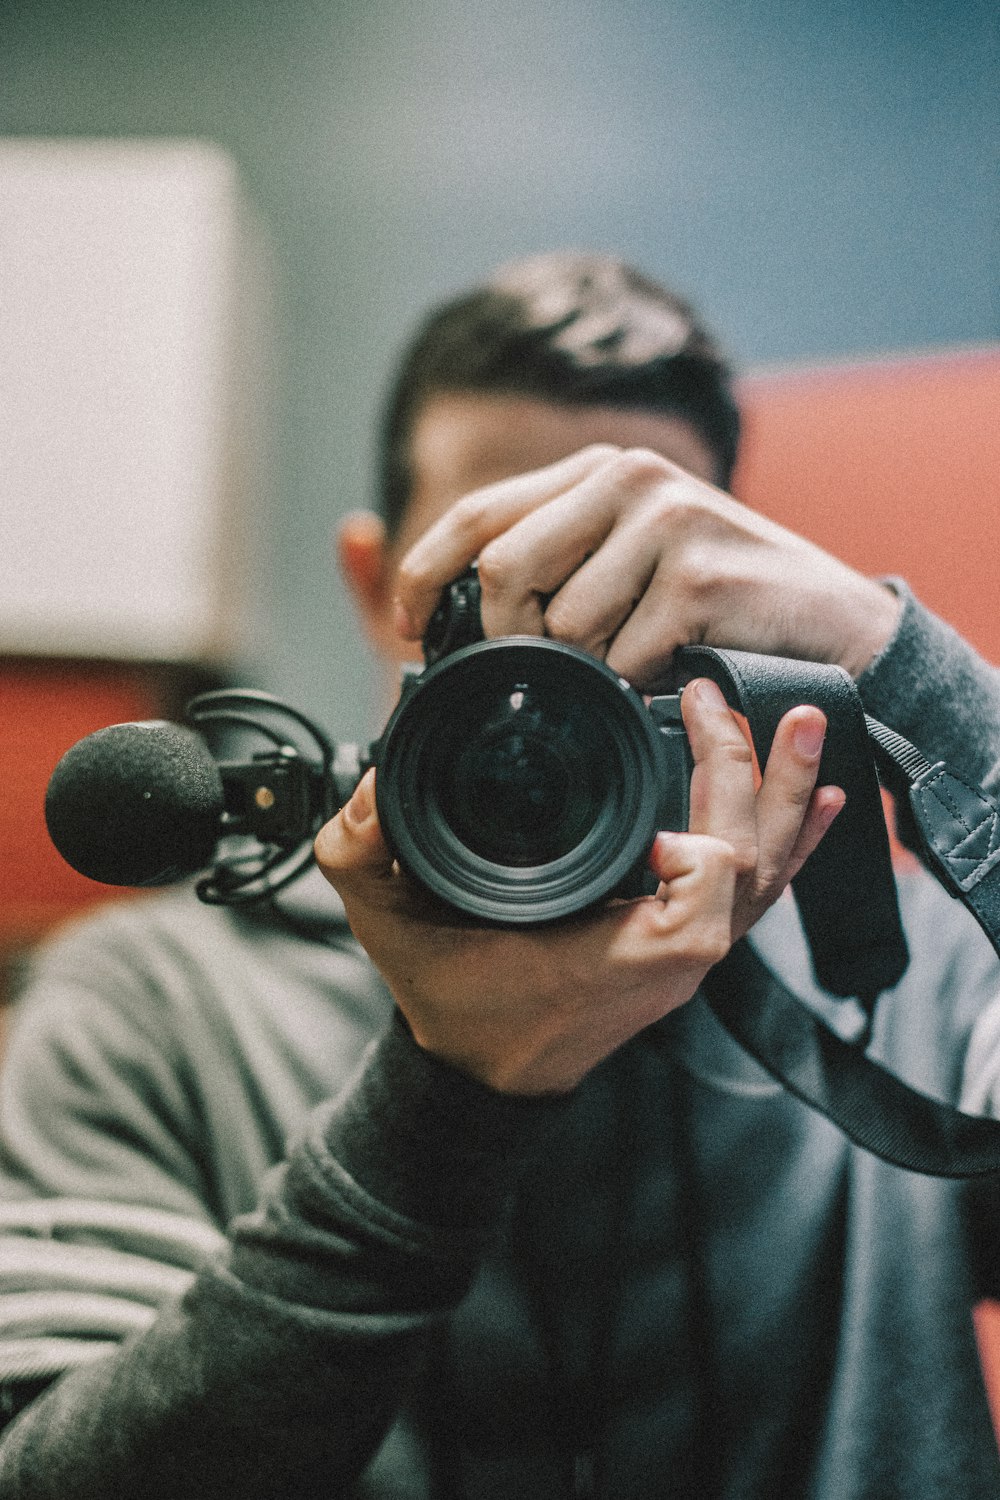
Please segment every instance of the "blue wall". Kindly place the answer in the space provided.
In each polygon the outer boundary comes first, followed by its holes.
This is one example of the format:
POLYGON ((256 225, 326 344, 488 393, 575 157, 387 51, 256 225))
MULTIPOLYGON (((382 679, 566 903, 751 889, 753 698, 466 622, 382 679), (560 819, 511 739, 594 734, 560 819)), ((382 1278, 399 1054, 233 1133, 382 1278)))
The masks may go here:
POLYGON ((359 735, 377 727, 345 604, 328 568, 328 538, 334 515, 368 500, 372 427, 386 372, 406 330, 424 307, 510 255, 567 244, 618 250, 696 300, 742 365, 991 340, 1000 336, 997 168, 1000 142, 1000 10, 994 0, 807 3, 770 0, 495 0, 491 7, 457 0, 174 0, 160 4, 0 0, 0 134, 195 135, 216 140, 234 155, 273 244, 278 294, 277 431, 269 574, 271 626, 250 646, 263 682, 319 715, 334 732, 359 735))

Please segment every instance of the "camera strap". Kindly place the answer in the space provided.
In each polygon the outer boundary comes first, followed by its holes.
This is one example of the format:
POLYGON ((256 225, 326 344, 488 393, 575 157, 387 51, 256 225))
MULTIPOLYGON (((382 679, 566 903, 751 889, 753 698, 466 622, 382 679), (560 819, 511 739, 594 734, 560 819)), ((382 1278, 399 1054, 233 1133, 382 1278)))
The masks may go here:
POLYGON ((866 716, 853 680, 842 668, 694 646, 677 653, 680 682, 707 675, 717 682, 731 706, 746 717, 760 763, 765 764, 779 719, 789 708, 808 701, 827 715, 828 729, 818 779, 820 784, 839 784, 848 795, 845 807, 792 885, 820 986, 831 994, 861 1003, 844 1009, 855 1021, 853 1037, 840 1036, 777 977, 744 939, 706 977, 701 989, 716 1017, 741 1046, 793 1094, 835 1123, 849 1139, 887 1162, 928 1175, 970 1178, 1000 1171, 1000 1121, 968 1115, 907 1085, 865 1053, 877 996, 900 980, 908 962, 875 761, 905 786, 927 865, 949 892, 969 908, 1000 955, 1000 804, 940 763, 932 765, 906 739, 866 716))

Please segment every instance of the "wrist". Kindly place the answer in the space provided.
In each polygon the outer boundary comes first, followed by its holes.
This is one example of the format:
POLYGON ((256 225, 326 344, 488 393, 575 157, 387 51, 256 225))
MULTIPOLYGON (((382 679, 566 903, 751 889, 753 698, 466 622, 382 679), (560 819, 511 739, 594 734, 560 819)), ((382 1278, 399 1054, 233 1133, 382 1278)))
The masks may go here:
POLYGON ((885 650, 897 632, 904 602, 888 581, 857 576, 861 585, 849 600, 850 614, 847 622, 848 628, 839 663, 856 681, 885 650))
POLYGON ((515 1042, 505 1027, 502 1035, 495 1035, 486 1018, 479 1017, 466 1036, 451 1027, 446 1038, 436 1036, 411 1020, 409 1024, 414 1042, 432 1061, 456 1072, 500 1098, 536 1100, 567 1095, 574 1090, 599 1057, 583 1062, 565 1041, 547 1033, 543 1037, 533 1028, 530 1037, 521 1037, 515 1042))
POLYGON ((323 1127, 324 1144, 353 1182, 385 1208, 454 1240, 471 1243, 491 1236, 494 1216, 522 1160, 562 1115, 561 1100, 518 1098, 496 1091, 464 1070, 418 1046, 402 1013, 397 1012, 388 1031, 369 1051, 367 1062, 351 1090, 337 1101, 323 1127))

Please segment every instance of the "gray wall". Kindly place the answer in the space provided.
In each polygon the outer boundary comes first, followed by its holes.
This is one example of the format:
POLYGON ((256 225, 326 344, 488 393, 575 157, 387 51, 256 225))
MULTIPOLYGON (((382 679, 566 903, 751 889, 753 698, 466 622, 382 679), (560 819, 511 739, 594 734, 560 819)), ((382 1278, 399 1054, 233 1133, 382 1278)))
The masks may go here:
POLYGON ((261 681, 318 715, 336 735, 359 736, 376 728, 367 663, 328 563, 332 519, 369 498, 373 425, 386 373, 405 332, 426 305, 514 254, 569 244, 618 250, 696 300, 744 366, 998 338, 998 146, 1000 142, 1000 12, 994 0, 797 0, 498 0, 491 6, 456 0, 118 0, 0 0, 0 134, 196 136, 216 140, 233 154, 272 243, 277 301, 273 514, 267 542, 269 626, 251 646, 261 681))

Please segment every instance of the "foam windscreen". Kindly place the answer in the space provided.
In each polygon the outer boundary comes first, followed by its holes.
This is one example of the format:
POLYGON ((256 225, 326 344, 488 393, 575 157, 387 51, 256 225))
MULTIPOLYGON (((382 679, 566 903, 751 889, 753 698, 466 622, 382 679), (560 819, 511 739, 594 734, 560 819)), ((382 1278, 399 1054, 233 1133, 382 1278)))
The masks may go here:
POLYGON ((194 732, 163 720, 112 725, 82 739, 63 756, 50 779, 45 802, 46 823, 54 845, 70 866, 91 879, 112 885, 151 886, 172 883, 207 866, 220 836, 224 800, 221 774, 204 741, 194 732))

